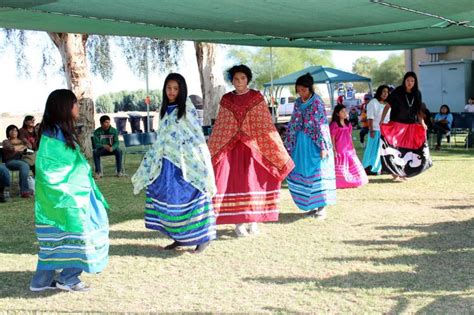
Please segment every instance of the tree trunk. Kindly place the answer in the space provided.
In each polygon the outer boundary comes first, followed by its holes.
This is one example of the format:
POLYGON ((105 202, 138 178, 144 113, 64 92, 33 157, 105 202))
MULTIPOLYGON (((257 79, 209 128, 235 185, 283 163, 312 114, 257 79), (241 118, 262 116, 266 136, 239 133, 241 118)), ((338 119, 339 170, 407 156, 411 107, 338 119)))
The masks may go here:
POLYGON ((215 119, 217 115, 220 100, 225 91, 225 87, 222 75, 223 74, 218 72, 215 66, 217 45, 208 43, 195 42, 196 57, 200 76, 203 99, 203 105, 204 125, 211 125, 211 119, 215 119))
POLYGON ((87 62, 86 45, 88 35, 84 34, 56 33, 48 33, 50 37, 60 52, 63 63, 68 88, 74 92, 77 98, 80 111, 80 116, 77 123, 79 139, 80 145, 86 157, 91 159, 92 155, 92 144, 90 139, 95 128, 94 115, 94 106, 92 94, 90 74, 87 62))

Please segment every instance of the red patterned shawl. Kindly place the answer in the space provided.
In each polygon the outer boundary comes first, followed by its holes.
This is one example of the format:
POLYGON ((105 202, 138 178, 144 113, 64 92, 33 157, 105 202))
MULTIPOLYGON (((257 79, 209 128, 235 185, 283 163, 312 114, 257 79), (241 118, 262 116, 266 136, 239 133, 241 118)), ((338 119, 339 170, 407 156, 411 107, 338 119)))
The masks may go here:
POLYGON ((232 92, 225 94, 222 98, 220 104, 220 109, 208 143, 212 159, 214 165, 222 159, 228 152, 234 148, 235 144, 241 141, 252 150, 255 154, 254 158, 276 178, 282 180, 289 174, 294 167, 294 163, 284 147, 281 139, 272 121, 272 118, 263 97, 258 91, 252 90, 243 95, 237 95, 232 92))

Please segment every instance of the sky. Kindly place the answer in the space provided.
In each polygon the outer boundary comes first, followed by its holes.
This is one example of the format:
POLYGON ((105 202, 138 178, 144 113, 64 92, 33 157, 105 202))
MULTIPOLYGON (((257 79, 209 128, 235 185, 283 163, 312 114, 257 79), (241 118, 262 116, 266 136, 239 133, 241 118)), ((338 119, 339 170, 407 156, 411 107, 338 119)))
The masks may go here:
MULTIPOLYGON (((30 69, 31 75, 28 79, 17 74, 14 50, 8 45, 0 54, 0 91, 1 95, 0 104, 0 113, 23 114, 41 112, 44 108, 45 101, 49 93, 55 89, 68 87, 63 77, 58 71, 50 70, 46 78, 38 75, 41 61, 41 42, 49 39, 44 33, 35 37, 27 48, 27 56, 30 61, 30 69)), ((92 78, 93 93, 95 97, 106 93, 127 90, 145 89, 146 85, 145 80, 137 77, 131 72, 119 52, 115 51, 112 56, 114 67, 113 80, 106 82, 97 76, 92 78)), ((193 42, 185 42, 184 47, 183 58, 179 63, 178 68, 173 70, 181 73, 186 79, 188 86, 188 93, 201 95, 200 83, 193 42)), ((379 51, 375 52, 363 51, 339 51, 333 50, 332 57, 336 68, 346 71, 351 71, 353 61, 362 56, 368 56, 376 58, 381 63, 392 53, 400 53, 400 51, 379 51)), ((221 73, 232 65, 234 61, 227 57, 227 51, 231 46, 219 46, 216 65, 220 70, 216 73, 221 73)), ((149 84, 150 89, 162 89, 165 74, 150 73, 149 84)), ((59 69, 61 62, 59 52, 53 47, 56 64, 53 69, 59 69)))

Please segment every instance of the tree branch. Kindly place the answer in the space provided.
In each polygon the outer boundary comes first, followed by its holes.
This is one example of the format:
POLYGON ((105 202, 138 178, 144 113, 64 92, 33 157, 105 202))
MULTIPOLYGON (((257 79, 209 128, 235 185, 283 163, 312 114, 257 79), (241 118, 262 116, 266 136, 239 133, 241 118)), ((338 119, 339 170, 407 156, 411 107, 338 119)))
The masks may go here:
POLYGON ((58 33, 48 32, 48 34, 55 45, 58 49, 60 47, 61 39, 61 34, 63 33, 58 33))

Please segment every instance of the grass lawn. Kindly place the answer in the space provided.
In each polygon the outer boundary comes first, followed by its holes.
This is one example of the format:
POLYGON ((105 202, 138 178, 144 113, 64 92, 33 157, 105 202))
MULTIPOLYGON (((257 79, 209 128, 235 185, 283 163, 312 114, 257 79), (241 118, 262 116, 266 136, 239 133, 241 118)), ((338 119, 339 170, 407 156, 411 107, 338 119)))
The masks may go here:
MULTIPOLYGON (((89 293, 33 293, 28 290, 29 282, 35 270, 37 247, 34 230, 33 200, 14 198, 7 204, 0 204, 0 311, 91 312, 230 312, 407 313, 474 313, 474 150, 452 149, 433 153, 434 166, 423 174, 404 183, 393 183, 388 176, 371 177, 369 184, 359 189, 339 190, 337 205, 328 208, 328 217, 324 222, 304 217, 294 205, 286 187, 282 189, 280 222, 263 224, 261 236, 237 239, 234 235, 232 226, 219 226, 218 238, 203 254, 195 255, 187 249, 169 252, 161 249, 171 241, 156 232, 145 230, 143 220, 144 195, 133 196, 130 178, 113 177, 113 158, 103 158, 106 176, 98 182, 110 205, 110 262, 105 271, 98 275, 84 274, 83 279, 93 287, 89 293)), ((127 170, 130 176, 139 164, 139 157, 127 157, 127 170)))

